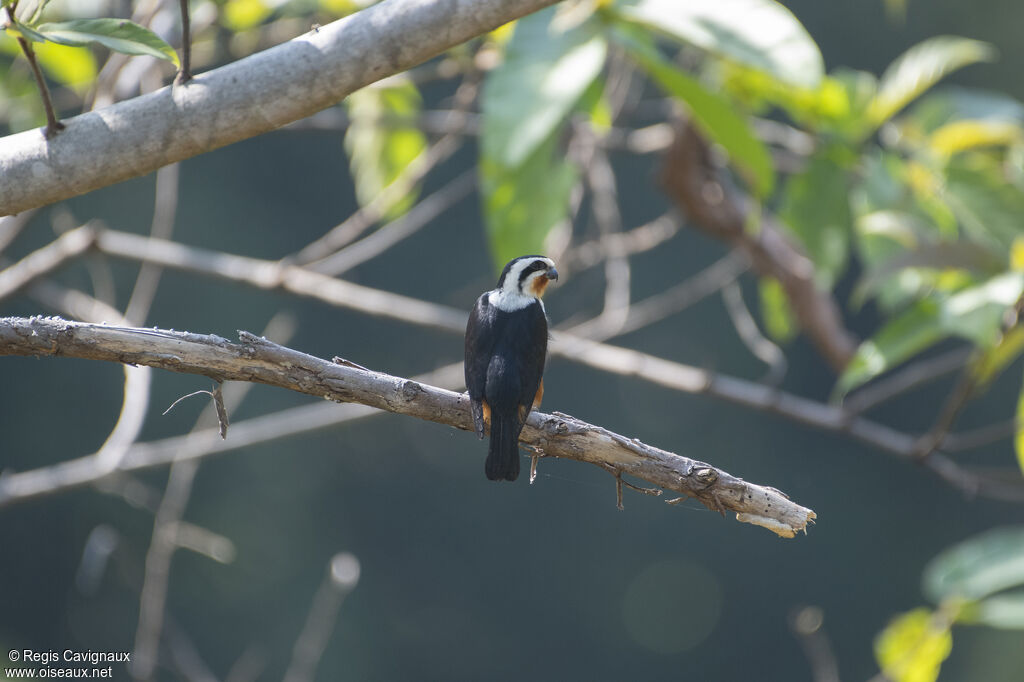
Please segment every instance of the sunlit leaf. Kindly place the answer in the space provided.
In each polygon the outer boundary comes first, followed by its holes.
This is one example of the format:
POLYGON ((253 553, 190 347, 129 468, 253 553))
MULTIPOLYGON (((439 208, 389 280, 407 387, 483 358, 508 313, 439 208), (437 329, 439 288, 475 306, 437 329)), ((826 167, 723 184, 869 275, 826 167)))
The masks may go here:
POLYGON ((798 330, 794 314, 789 304, 788 298, 777 279, 772 278, 761 278, 758 285, 759 289, 761 309, 764 327, 772 338, 783 343, 789 342, 795 337, 798 330))
POLYGON ((870 339, 863 342, 837 382, 836 391, 840 396, 949 336, 956 336, 967 339, 982 348, 990 348, 998 341, 1003 316, 1007 308, 1014 305, 1024 291, 1024 273, 1010 272, 996 276, 979 285, 968 287, 945 298, 936 297, 920 300, 905 312, 890 321, 870 339))
POLYGON ((15 19, 8 30, 20 35, 27 40, 36 43, 43 43, 47 42, 48 38, 39 32, 36 27, 30 26, 15 19))
POLYGON ((911 119, 926 134, 930 134, 939 128, 949 123, 961 120, 973 120, 1019 124, 1024 123, 1024 104, 1006 94, 979 89, 945 85, 924 97, 914 104, 906 118, 911 119))
POLYGON ((228 0, 224 6, 221 15, 223 24, 229 29, 235 32, 245 31, 260 25, 272 14, 273 10, 264 0, 228 0))
POLYGON ((1017 591, 1017 592, 992 596, 972 605, 967 612, 968 616, 962 620, 976 624, 982 624, 990 627, 1004 629, 1024 630, 1024 593, 1017 591))
POLYGON ((47 40, 69 46, 82 46, 92 43, 98 43, 114 51, 131 55, 146 55, 169 61, 178 66, 178 58, 174 49, 153 32, 139 25, 124 19, 103 18, 99 19, 83 19, 61 22, 40 24, 36 28, 47 40))
POLYGON ((36 0, 35 6, 30 14, 26 15, 24 11, 25 7, 24 4, 19 5, 19 12, 24 17, 26 17, 25 22, 30 25, 34 25, 38 23, 44 10, 49 3, 50 0, 36 0))
MULTIPOLYGON (((983 387, 990 383, 992 379, 1000 373, 1016 360, 1024 350, 1024 327, 1016 326, 1006 332, 992 348, 982 354, 972 365, 971 369, 975 382, 979 387, 983 387)), ((1021 404, 1017 404, 1020 410, 1021 404)))
POLYGON ((97 66, 94 56, 88 49, 73 47, 48 42, 36 46, 35 51, 36 57, 41 67, 46 74, 55 80, 76 90, 80 94, 86 90, 96 78, 97 72, 97 66))
POLYGON ((990 530, 960 543, 942 552, 927 565, 923 574, 923 592, 935 604, 951 599, 980 600, 1003 590, 1024 585, 1024 526, 1008 526, 990 530))
POLYGON ((482 95, 483 127, 482 138, 483 156, 507 167, 515 167, 521 164, 543 144, 564 121, 577 102, 603 68, 607 47, 604 38, 584 26, 565 32, 559 32, 550 26, 555 9, 551 8, 518 20, 512 37, 505 48, 503 62, 486 77, 482 95))
POLYGON ((334 17, 343 17, 360 10, 367 4, 364 0, 357 1, 355 0, 317 0, 317 6, 334 17))
POLYGON ((629 53, 651 76, 664 90, 685 103, 701 130, 713 140, 722 146, 757 195, 763 197, 771 194, 774 188, 775 174, 772 159, 766 147, 753 133, 746 119, 735 111, 735 107, 729 101, 705 88, 698 81, 666 62, 652 46, 619 34, 618 37, 629 53))
POLYGON ((591 85, 583 95, 578 104, 578 109, 588 115, 590 124, 597 133, 603 135, 611 128, 613 121, 613 113, 605 91, 605 84, 602 78, 598 78, 593 81, 591 85))
POLYGON ((837 164, 826 152, 813 157, 803 171, 791 177, 785 188, 779 210, 779 216, 801 243, 814 264, 818 287, 829 291, 845 270, 848 258, 852 219, 848 200, 849 182, 846 169, 837 164))
POLYGON ((876 292, 886 280, 903 270, 910 268, 925 268, 937 270, 963 269, 982 277, 992 276, 1004 269, 1005 263, 983 247, 968 241, 930 243, 901 251, 867 271, 858 283, 853 298, 862 299, 876 292))
POLYGON ((947 156, 967 150, 990 146, 1007 146, 1022 140, 1022 131, 1019 125, 1000 121, 960 120, 943 125, 932 134, 929 143, 931 149, 940 155, 947 156))
POLYGON ((887 679, 893 682, 934 682, 938 677, 942 662, 949 656, 952 648, 952 635, 948 626, 938 622, 929 609, 919 608, 900 615, 891 621, 876 638, 874 646, 876 661, 887 679))
POLYGON ((1014 441, 1015 452, 1019 468, 1024 474, 1024 418, 1024 390, 1022 390, 1018 397, 1018 401, 1015 416, 1017 426, 1014 441))
POLYGON ((895 60, 881 76, 879 90, 869 109, 869 117, 872 123, 877 126, 890 118, 948 74, 970 64, 992 60, 995 55, 993 48, 986 43, 970 39, 952 36, 937 36, 917 44, 895 60))
POLYGON ((673 38, 693 45, 724 58, 761 70, 790 85, 815 88, 824 74, 823 60, 818 46, 793 14, 781 4, 770 0, 636 0, 620 5, 621 17, 673 38))
MULTIPOLYGON (((376 198, 426 149, 426 138, 413 122, 421 107, 421 98, 414 84, 406 77, 394 77, 352 93, 345 101, 351 120, 344 141, 359 203, 364 206, 376 198)), ((415 201, 417 192, 413 191, 393 205, 385 214, 385 218, 391 219, 407 211, 415 201)))
POLYGON ((888 323, 870 339, 862 342, 854 356, 845 368, 836 385, 836 395, 841 396, 934 344, 946 336, 939 321, 940 314, 938 301, 925 299, 918 302, 905 312, 888 323))
POLYGON ((500 269, 511 258, 524 254, 543 253, 546 239, 552 229, 567 217, 570 193, 577 180, 577 170, 557 153, 556 141, 554 135, 521 165, 510 168, 485 157, 480 163, 481 183, 485 221, 492 255, 496 268, 500 269))

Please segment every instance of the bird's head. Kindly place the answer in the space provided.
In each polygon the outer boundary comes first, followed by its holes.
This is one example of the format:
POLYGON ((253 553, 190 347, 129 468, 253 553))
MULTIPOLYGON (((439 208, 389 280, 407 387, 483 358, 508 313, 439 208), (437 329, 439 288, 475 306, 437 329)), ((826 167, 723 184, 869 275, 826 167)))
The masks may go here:
POLYGON ((552 281, 558 279, 558 273, 552 260, 546 257, 537 255, 530 255, 516 258, 508 262, 504 267, 498 282, 497 289, 502 294, 509 297, 524 296, 541 299, 548 284, 552 281))

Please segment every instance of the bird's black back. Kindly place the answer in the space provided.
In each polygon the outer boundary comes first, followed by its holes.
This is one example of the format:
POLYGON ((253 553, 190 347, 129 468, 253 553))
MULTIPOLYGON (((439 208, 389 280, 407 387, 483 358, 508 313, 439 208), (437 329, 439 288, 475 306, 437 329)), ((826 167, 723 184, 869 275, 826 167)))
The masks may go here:
POLYGON ((469 319, 466 335, 466 384, 471 399, 477 401, 485 398, 492 410, 506 411, 517 410, 519 406, 531 406, 539 387, 545 364, 548 335, 546 315, 540 302, 536 301, 521 309, 508 312, 491 305, 486 293, 479 298, 469 319))

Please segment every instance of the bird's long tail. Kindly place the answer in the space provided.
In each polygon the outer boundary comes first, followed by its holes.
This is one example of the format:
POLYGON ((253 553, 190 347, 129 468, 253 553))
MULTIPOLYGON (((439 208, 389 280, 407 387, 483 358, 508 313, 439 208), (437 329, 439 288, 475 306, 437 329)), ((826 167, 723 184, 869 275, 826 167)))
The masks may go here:
POLYGON ((518 448, 518 439, 522 427, 517 422, 514 418, 500 417, 492 412, 489 449, 485 465, 485 472, 488 479, 515 481, 519 475, 520 467, 520 458, 518 448))

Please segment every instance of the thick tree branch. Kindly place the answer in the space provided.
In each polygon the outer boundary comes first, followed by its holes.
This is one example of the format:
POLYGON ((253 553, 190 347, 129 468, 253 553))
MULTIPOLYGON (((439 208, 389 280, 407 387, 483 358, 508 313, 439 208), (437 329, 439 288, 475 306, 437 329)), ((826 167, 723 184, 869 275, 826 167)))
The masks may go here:
MULTIPOLYGON (((142 365, 207 376, 217 381, 234 380, 268 384, 341 402, 354 402, 471 431, 473 427, 466 396, 414 381, 341 364, 335 364, 278 345, 242 331, 240 344, 219 337, 189 333, 77 323, 55 318, 1 318, 0 323, 0 355, 55 355, 142 365)), ((540 454, 585 461, 620 474, 628 474, 701 502, 711 510, 736 512, 738 520, 762 526, 790 538, 815 518, 814 512, 795 503, 773 488, 751 484, 705 463, 670 453, 562 414, 534 413, 530 417, 520 441, 540 454)))
POLYGON ((749 256, 753 267, 760 275, 774 278, 779 281, 803 330, 824 358, 837 372, 841 372, 856 350, 857 341, 845 327, 837 304, 829 294, 818 289, 814 280, 814 265, 783 233, 778 225, 764 218, 757 229, 748 229, 747 218, 748 210, 738 198, 730 195, 711 159, 710 151, 707 144, 692 125, 686 125, 678 132, 675 142, 667 154, 661 180, 669 195, 698 227, 714 238, 728 242, 749 256))
MULTIPOLYGON (((165 267, 240 283, 264 290, 277 289, 355 311, 458 334, 464 333, 466 313, 454 308, 339 280, 297 266, 201 249, 171 242, 120 232, 83 227, 96 250, 114 257, 159 264, 165 267)), ((917 439, 911 435, 834 406, 821 403, 757 383, 720 374, 634 350, 602 343, 565 332, 556 332, 549 352, 602 371, 636 377, 677 391, 708 396, 753 409, 774 413, 796 422, 835 433, 841 433, 903 459, 913 459, 917 439)), ((1022 481, 962 468, 938 451, 921 463, 964 493, 1014 501, 1024 501, 1022 481)), ((680 300, 704 295, 705 281, 696 289, 681 292, 680 300)), ((732 276, 712 265, 715 274, 707 273, 714 281, 726 281, 732 276)), ((643 301, 636 306, 638 312, 647 306, 643 301)), ((69 474, 73 478, 83 473, 76 471, 69 474)), ((32 280, 19 279, 22 286, 32 280)), ((603 330, 587 330, 600 334, 603 330)))
POLYGON ((519 17, 553 4, 557 0, 388 0, 275 47, 198 76, 185 85, 176 85, 67 120, 65 132, 50 141, 37 129, 0 138, 0 215, 13 214, 151 172, 162 166, 279 128, 330 106, 361 87, 421 63, 450 48, 519 17))

